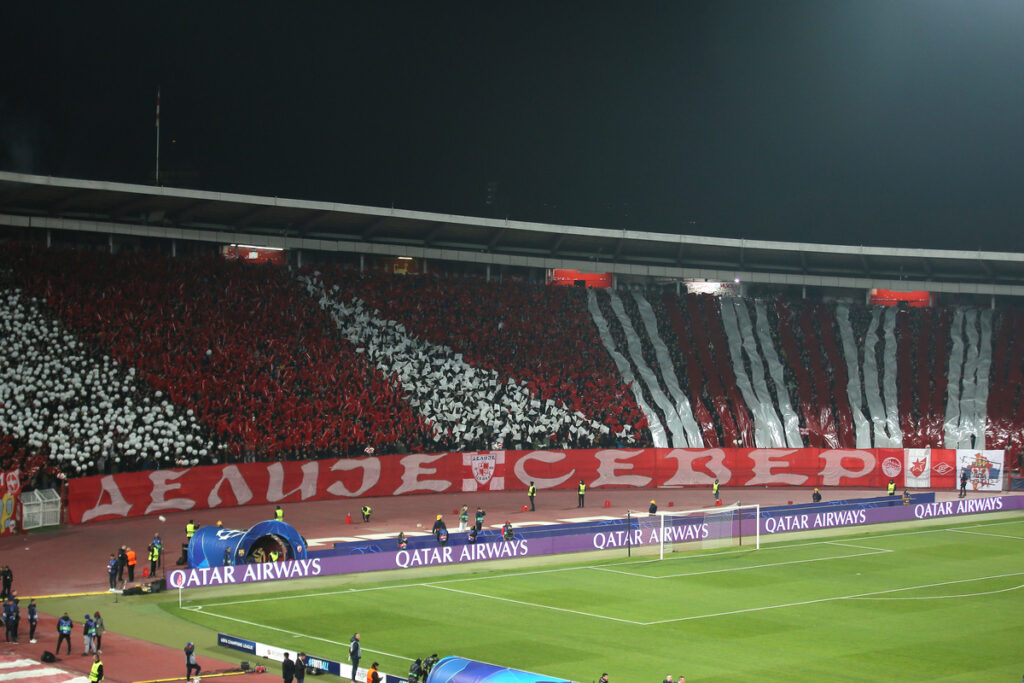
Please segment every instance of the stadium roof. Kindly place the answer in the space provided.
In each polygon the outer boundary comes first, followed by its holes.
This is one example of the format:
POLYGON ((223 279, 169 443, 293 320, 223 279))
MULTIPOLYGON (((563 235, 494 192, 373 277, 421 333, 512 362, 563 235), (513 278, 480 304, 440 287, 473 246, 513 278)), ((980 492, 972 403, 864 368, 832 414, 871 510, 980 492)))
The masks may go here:
POLYGON ((65 230, 323 251, 340 251, 385 256, 400 256, 543 268, 575 268, 589 272, 610 272, 620 275, 684 280, 701 279, 830 287, 918 289, 949 293, 1024 296, 1024 253, 879 247, 734 239, 533 223, 324 202, 0 172, 0 225, 37 230, 65 230))

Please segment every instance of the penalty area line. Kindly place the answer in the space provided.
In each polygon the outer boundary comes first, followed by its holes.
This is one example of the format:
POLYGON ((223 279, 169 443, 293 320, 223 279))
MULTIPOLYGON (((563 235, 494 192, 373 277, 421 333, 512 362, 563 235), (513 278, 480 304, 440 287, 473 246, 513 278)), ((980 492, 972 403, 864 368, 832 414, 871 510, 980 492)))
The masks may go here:
POLYGON ((599 619, 607 620, 634 625, 646 625, 642 622, 596 614, 564 608, 518 600, 451 588, 434 584, 421 584, 427 587, 467 595, 475 597, 500 601, 511 603, 527 607, 539 608, 599 619))
POLYGON ((857 599, 906 591, 994 579, 1024 575, 1024 571, 1011 573, 919 585, 843 596, 836 596, 796 602, 756 607, 713 613, 653 621, 640 624, 646 626, 734 615, 791 607, 795 607, 834 601, 857 599))

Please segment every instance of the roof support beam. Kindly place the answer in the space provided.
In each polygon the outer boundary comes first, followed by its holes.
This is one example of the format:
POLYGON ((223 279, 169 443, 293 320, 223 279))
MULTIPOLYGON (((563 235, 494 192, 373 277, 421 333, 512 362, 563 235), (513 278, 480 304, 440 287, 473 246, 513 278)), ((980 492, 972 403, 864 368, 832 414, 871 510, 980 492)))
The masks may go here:
POLYGON ((431 246, 437 238, 445 224, 441 222, 437 222, 432 225, 430 230, 424 238, 424 246, 431 246))
POLYGON ((506 232, 506 228, 496 228, 492 233, 487 246, 488 250, 494 250, 501 240, 506 232))
POLYGON ((49 215, 53 215, 70 207, 73 207, 75 203, 79 201, 84 197, 90 195, 89 191, 84 190, 73 192, 62 198, 47 205, 46 210, 49 215))
POLYGON ((331 215, 331 212, 327 211, 318 211, 313 213, 306 218, 293 224, 293 227, 299 236, 304 236, 307 230, 315 224, 325 218, 331 215))
POLYGON ((371 222, 362 229, 360 233, 360 238, 364 240, 371 239, 379 230, 384 224, 386 220, 385 217, 380 217, 371 222))
POLYGON ((621 253, 625 244, 625 239, 620 238, 615 241, 615 248, 612 255, 612 259, 617 260, 621 253))

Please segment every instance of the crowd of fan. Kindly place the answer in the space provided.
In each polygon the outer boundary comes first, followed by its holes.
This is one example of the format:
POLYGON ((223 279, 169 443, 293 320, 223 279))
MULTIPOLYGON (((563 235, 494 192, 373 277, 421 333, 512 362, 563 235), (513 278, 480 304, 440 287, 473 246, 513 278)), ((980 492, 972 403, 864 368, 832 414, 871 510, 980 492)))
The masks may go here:
POLYGON ((513 280, 492 283, 478 277, 435 274, 412 277, 398 277, 379 272, 361 272, 353 268, 320 267, 317 275, 338 302, 362 301, 369 310, 400 325, 410 336, 450 350, 476 369, 495 373, 501 383, 520 385, 546 406, 548 401, 609 428, 608 436, 591 442, 570 432, 552 435, 552 444, 598 445, 617 434, 631 434, 638 443, 650 443, 646 421, 601 344, 585 304, 586 292, 577 288, 549 287, 513 280))
POLYGON ((95 353, 43 310, 40 304, 15 289, 0 289, 0 431, 7 436, 0 451, 6 451, 8 470, 20 466, 28 483, 43 487, 61 472, 77 475, 146 467, 173 464, 196 464, 213 453, 213 445, 190 414, 139 382, 133 368, 125 368, 108 356, 95 353), (50 468, 41 467, 37 457, 45 452, 49 454, 50 468))
POLYGON ((300 294, 286 272, 279 268, 227 263, 214 258, 174 259, 157 254, 110 255, 89 251, 38 252, 22 251, 14 264, 17 274, 84 343, 84 354, 105 350, 132 373, 135 367, 145 384, 197 418, 216 442, 227 447, 223 455, 230 461, 361 455, 369 443, 386 453, 402 439, 409 448, 419 448, 429 433, 424 423, 387 380, 357 360, 355 350, 341 340, 314 301, 300 294))
POLYGON ((299 278, 306 290, 334 320, 341 334, 363 354, 367 361, 402 388, 408 401, 432 425, 434 441, 450 444, 454 450, 482 450, 505 447, 516 449, 558 446, 572 448, 586 447, 611 441, 615 436, 609 427, 591 420, 551 399, 542 401, 530 392, 525 382, 518 382, 493 371, 472 366, 450 348, 425 341, 408 334, 403 325, 369 310, 361 299, 342 297, 340 287, 335 285, 328 289, 315 271, 299 278))
MULTIPOLYGON (((651 445, 646 420, 604 348, 589 314, 583 290, 442 274, 402 276, 331 266, 297 275, 279 267, 225 262, 217 258, 177 259, 154 253, 112 255, 96 251, 56 251, 7 246, 0 276, 0 462, 7 470, 19 465, 35 486, 48 486, 62 476, 211 463, 456 450, 651 445)), ((714 298, 646 296, 662 323, 670 305, 684 322, 685 340, 666 324, 660 329, 681 386, 686 388, 701 422, 723 444, 743 443, 746 428, 714 298)), ((804 427, 807 413, 846 398, 836 373, 838 327, 829 339, 816 325, 835 316, 835 304, 790 301, 768 316, 770 334, 783 360, 786 388, 792 398, 802 392, 795 369, 813 369, 812 402, 795 402, 804 427), (795 335, 798 358, 787 358, 779 327, 795 335)), ((669 393, 635 301, 626 293, 620 298, 663 393, 669 393)), ((937 312, 900 311, 899 341, 918 343, 925 314, 939 330, 937 312)), ((930 383, 916 381, 900 398, 912 405, 912 422, 943 407, 922 399, 930 383)), ((861 353, 872 314, 869 306, 850 306, 850 321, 861 353)), ((625 334, 604 294, 597 298, 616 345, 626 349, 625 334)), ((898 360, 918 377, 922 360, 935 364, 943 349, 902 354, 898 360)), ((881 343, 874 349, 881 367, 881 343)))

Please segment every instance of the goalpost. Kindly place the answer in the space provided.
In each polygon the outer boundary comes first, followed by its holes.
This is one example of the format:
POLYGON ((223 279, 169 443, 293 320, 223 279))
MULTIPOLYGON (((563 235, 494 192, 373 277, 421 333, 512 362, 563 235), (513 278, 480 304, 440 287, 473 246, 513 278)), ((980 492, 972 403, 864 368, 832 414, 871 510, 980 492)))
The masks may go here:
POLYGON ((650 521, 659 523, 659 559, 664 559, 666 554, 680 550, 698 548, 715 548, 735 546, 746 546, 753 550, 760 549, 759 519, 760 505, 735 505, 685 511, 658 512, 658 518, 650 521))

